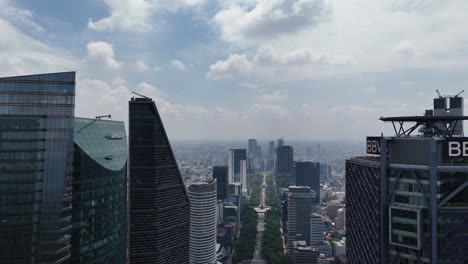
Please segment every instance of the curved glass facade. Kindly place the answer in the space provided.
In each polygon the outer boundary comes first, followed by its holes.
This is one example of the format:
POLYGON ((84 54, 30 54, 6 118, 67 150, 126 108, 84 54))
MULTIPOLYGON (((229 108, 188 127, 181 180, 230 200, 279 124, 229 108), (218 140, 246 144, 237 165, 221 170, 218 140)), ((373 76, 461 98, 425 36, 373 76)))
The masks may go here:
POLYGON ((127 147, 124 123, 120 122, 103 120, 75 118, 75 142, 73 180, 73 214, 72 221, 73 225, 72 238, 72 263, 102 263, 125 264, 126 258, 127 181, 127 147))
POLYGON ((191 206, 190 209, 190 264, 216 264, 216 250, 217 228, 217 184, 216 180, 212 180, 209 182, 204 182, 192 185, 188 187, 188 192, 191 206))
POLYGON ((59 73, 0 78, 0 264, 42 263, 70 263, 71 216, 73 144, 73 129, 75 86, 75 72, 59 73))

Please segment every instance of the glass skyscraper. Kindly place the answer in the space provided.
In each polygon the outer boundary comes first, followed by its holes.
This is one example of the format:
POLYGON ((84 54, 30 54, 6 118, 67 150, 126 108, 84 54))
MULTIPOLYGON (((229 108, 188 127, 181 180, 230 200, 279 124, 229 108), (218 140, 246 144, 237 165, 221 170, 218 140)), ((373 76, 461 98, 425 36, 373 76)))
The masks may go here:
POLYGON ((290 186, 296 185, 295 180, 293 177, 293 150, 292 146, 281 146, 278 144, 277 154, 276 173, 276 178, 277 184, 279 188, 287 188, 290 186))
POLYGON ((368 137, 366 145, 368 156, 349 159, 346 163, 347 237, 347 251, 349 263, 406 263, 410 264, 429 263, 447 264, 452 263, 468 263, 468 223, 467 219, 468 211, 468 138, 463 136, 462 127, 457 125, 468 119, 463 115, 463 98, 458 96, 451 97, 439 97, 434 100, 434 111, 428 109, 425 116, 393 117, 381 118, 382 121, 393 123, 396 135, 392 137, 368 137))
POLYGON ((5 264, 38 263, 69 263, 71 255, 70 247, 71 243, 72 184, 75 76, 75 72, 59 73, 0 78, 0 262, 5 264))
POLYGON ((93 119, 75 118, 73 178, 72 251, 72 264, 100 263, 126 264, 127 209, 127 144, 125 127, 123 122, 93 119))
POLYGON ((380 166, 379 159, 365 158, 353 158, 346 161, 346 205, 347 251, 347 260, 351 263, 380 263, 380 219, 379 190, 380 166))
POLYGON ((228 163, 229 173, 229 183, 233 183, 242 181, 241 180, 241 161, 247 159, 247 150, 245 149, 230 149, 229 152, 229 159, 228 163))
POLYGON ((213 178, 217 180, 217 199, 219 200, 223 200, 227 198, 228 196, 228 166, 214 166, 213 169, 213 178))
POLYGON ((133 98, 129 103, 129 141, 130 203, 130 264, 139 264, 156 263, 173 264, 189 263, 190 219, 190 205, 186 189, 160 116, 154 102, 149 98, 133 98))
POLYGON ((315 197, 315 193, 311 191, 310 187, 298 186, 289 186, 288 209, 287 239, 287 248, 289 256, 293 256, 294 252, 294 242, 301 241, 305 241, 307 245, 310 245, 311 237, 311 208, 313 201, 315 197))
POLYGON ((311 190, 315 191, 316 195, 315 200, 314 198, 314 203, 320 203, 320 163, 316 162, 308 161, 297 161, 295 168, 296 186, 307 186, 311 188, 311 190))

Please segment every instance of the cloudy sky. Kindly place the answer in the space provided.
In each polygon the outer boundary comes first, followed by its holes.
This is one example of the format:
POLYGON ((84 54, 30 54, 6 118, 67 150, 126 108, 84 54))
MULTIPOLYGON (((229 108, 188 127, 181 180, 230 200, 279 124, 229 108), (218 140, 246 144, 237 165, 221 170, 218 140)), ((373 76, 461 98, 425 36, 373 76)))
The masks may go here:
POLYGON ((62 1, 0 0, 0 76, 6 76, 61 71, 77 71, 76 115, 90 117, 111 113, 116 120, 127 120, 127 102, 133 91, 155 98, 171 139, 218 140, 245 139, 251 137, 266 139, 281 137, 298 140, 362 140, 366 135, 391 134, 391 126, 382 124, 377 120, 380 116, 421 114, 425 108, 430 108, 437 88, 444 94, 454 94, 468 87, 468 0, 184 0, 90 0, 62 1))

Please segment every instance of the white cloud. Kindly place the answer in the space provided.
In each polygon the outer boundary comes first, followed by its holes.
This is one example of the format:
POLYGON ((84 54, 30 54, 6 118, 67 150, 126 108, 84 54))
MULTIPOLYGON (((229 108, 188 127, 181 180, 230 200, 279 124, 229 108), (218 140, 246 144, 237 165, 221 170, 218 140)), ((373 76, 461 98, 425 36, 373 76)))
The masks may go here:
POLYGON ((249 6, 244 3, 235 3, 225 7, 214 16, 213 21, 219 28, 223 39, 230 42, 242 43, 258 39, 266 39, 270 40, 279 35, 285 34, 289 35, 316 24, 328 14, 330 4, 328 0, 254 0, 249 6))
POLYGON ((156 29, 155 25, 158 24, 153 18, 159 12, 174 12, 182 8, 189 8, 204 4, 204 0, 176 0, 172 1, 162 0, 104 0, 110 11, 110 16, 94 21, 93 19, 89 19, 88 28, 92 30, 101 32, 106 31, 121 31, 144 32, 152 31, 156 29))
POLYGON ((35 14, 31 10, 27 9, 21 9, 17 7, 9 0, 0 0, 0 17, 3 17, 12 22, 17 24, 26 26, 40 32, 44 31, 44 28, 35 21, 35 14))
POLYGON ((128 120, 128 101, 130 97, 130 93, 125 85, 125 80, 121 79, 113 83, 109 83, 105 81, 96 79, 85 79, 77 79, 76 96, 76 116, 85 117, 90 117, 92 118, 99 115, 106 115, 111 114, 113 119, 125 121, 128 120), (89 103, 91 102, 99 102, 97 103, 89 103))
POLYGON ((252 63, 247 59, 246 55, 232 54, 227 59, 223 61, 221 60, 209 66, 209 71, 206 76, 209 79, 215 80, 224 79, 229 79, 233 78, 236 74, 248 74, 252 67, 252 63))
POLYGON ((345 66, 351 63, 351 57, 343 55, 333 55, 321 52, 318 52, 307 49, 302 49, 290 50, 285 52, 279 51, 270 46, 261 46, 254 55, 249 57, 244 54, 232 54, 225 60, 221 60, 209 66, 209 72, 205 75, 209 79, 215 80, 224 79, 231 79, 238 76, 253 76, 266 79, 273 77, 273 80, 302 78, 314 71, 317 75, 326 73, 331 69, 326 67, 331 65, 340 66, 345 66))
POLYGON ((139 60, 135 63, 135 67, 138 72, 145 72, 149 70, 149 68, 143 61, 139 60))
POLYGON ((297 79, 320 78, 324 76, 371 72, 380 72, 407 69, 459 69, 468 65, 467 52, 468 35, 464 25, 468 22, 468 18, 463 10, 468 10, 468 1, 461 0, 445 1, 441 0, 427 1, 383 0, 318 1, 282 0, 260 0, 246 1, 242 0, 230 1, 222 1, 221 9, 212 20, 215 27, 219 28, 221 40, 230 44, 231 55, 212 64, 207 75, 208 79, 233 79, 240 75, 244 76, 248 75, 255 76, 254 80, 282 81, 286 79, 297 79), (324 64, 330 67, 299 67, 291 71, 282 66, 294 62, 298 63, 311 61, 318 65, 324 64), (254 62, 254 56, 265 61, 264 66, 269 62, 274 62, 270 67, 259 67, 254 62), (273 53, 266 49, 261 51, 261 47, 272 47, 273 53), (347 67, 343 67, 344 62, 353 62, 347 67), (300 12, 306 12, 309 16, 302 17, 300 12), (248 70, 240 69, 241 65, 246 65, 248 70))
POLYGON ((102 66, 109 69, 114 70, 118 70, 122 68, 124 64, 123 62, 120 62, 115 59, 115 55, 113 45, 106 42, 99 41, 97 42, 91 42, 87 44, 87 51, 86 64, 90 65, 96 69, 101 69, 102 66))
POLYGON ((405 58, 411 58, 417 54, 417 49, 414 43, 408 41, 404 41, 395 46, 392 51, 404 57, 405 58))
POLYGON ((256 101, 267 104, 275 104, 287 101, 288 99, 288 92, 284 90, 284 91, 277 90, 275 91, 270 92, 272 93, 268 93, 257 96, 256 101))
POLYGON ((55 47, 51 47, 25 34, 9 22, 0 17, 0 70, 3 76, 10 75, 32 74, 40 72, 48 72, 74 70, 76 66, 76 59, 65 51, 55 47))
POLYGON ((178 60, 172 60, 171 62, 171 66, 175 69, 182 72, 186 72, 188 69, 188 67, 182 62, 178 60))

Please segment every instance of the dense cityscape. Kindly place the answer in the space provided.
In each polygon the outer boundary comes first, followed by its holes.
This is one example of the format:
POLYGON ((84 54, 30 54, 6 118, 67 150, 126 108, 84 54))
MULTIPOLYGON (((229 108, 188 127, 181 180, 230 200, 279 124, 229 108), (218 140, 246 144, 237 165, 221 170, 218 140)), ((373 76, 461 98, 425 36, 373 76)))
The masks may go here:
POLYGON ((391 137, 370 137, 362 144, 331 142, 295 142, 282 138, 263 142, 252 138, 242 142, 178 142, 171 145, 155 101, 138 93, 129 100, 128 131, 123 121, 108 120, 111 116, 81 118, 74 115, 75 72, 65 72, 0 78, 1 107, 0 116, 0 189, 0 257, 1 263, 131 263, 205 264, 266 263, 271 264, 348 263, 466 263, 468 259, 466 252, 468 233, 465 217, 468 209, 466 168, 467 142, 463 135, 463 100, 462 93, 452 96, 443 96, 438 92, 432 109, 426 110, 423 116, 381 117, 381 121, 393 124, 395 135, 391 137))
POLYGON ((464 133, 468 118, 465 113, 468 79, 468 0, 71 0, 0 0, 0 264, 468 264, 468 137, 464 133))

